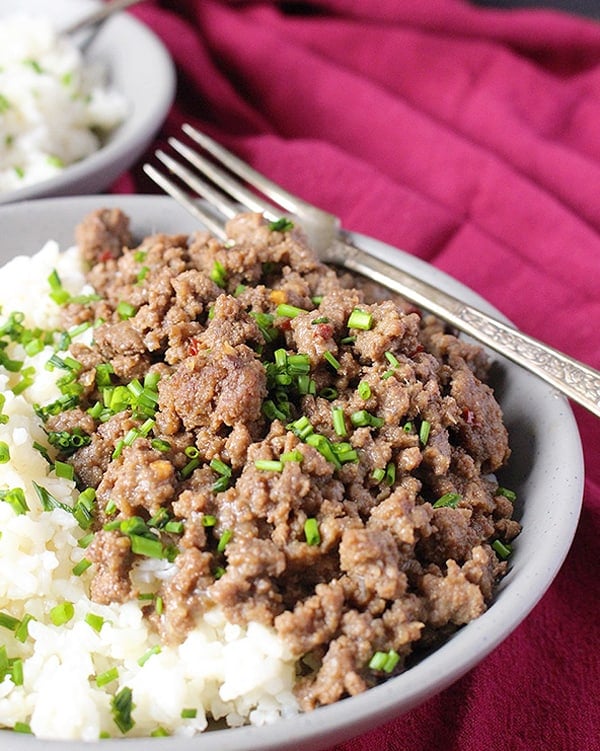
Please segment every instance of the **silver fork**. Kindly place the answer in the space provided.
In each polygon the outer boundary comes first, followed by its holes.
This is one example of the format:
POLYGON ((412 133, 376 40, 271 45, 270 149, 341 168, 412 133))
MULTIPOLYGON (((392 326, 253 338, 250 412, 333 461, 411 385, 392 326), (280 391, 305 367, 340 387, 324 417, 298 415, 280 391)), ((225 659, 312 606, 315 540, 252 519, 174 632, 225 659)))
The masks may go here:
POLYGON ((210 159, 176 138, 169 139, 170 146, 191 166, 184 164, 161 150, 156 151, 157 158, 192 191, 204 199, 201 203, 152 165, 144 164, 144 170, 163 190, 174 198, 220 239, 227 240, 223 222, 243 210, 262 212, 268 220, 276 220, 285 214, 296 220, 302 227, 321 260, 335 264, 378 282, 538 376, 594 414, 600 417, 600 372, 519 331, 511 325, 503 322, 357 246, 348 232, 342 229, 339 219, 295 196, 267 178, 208 136, 185 123, 182 130, 209 155, 210 159), (265 200, 257 195, 257 191, 269 199, 265 200))

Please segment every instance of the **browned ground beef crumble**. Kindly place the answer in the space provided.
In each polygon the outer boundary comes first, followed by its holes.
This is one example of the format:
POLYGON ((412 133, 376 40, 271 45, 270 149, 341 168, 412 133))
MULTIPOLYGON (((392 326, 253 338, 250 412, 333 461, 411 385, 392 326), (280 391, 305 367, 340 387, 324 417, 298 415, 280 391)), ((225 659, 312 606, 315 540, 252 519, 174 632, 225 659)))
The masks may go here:
POLYGON ((413 649, 430 647, 483 612, 507 566, 491 545, 497 540, 507 544, 519 531, 511 502, 500 492, 493 474, 509 457, 507 433, 491 389, 485 384, 487 361, 482 350, 449 334, 439 322, 404 303, 374 297, 366 286, 319 263, 296 228, 274 228, 256 214, 239 215, 227 225, 230 242, 223 244, 207 234, 149 237, 134 248, 126 215, 115 209, 95 211, 78 226, 76 240, 89 266, 88 279, 101 299, 65 305, 65 326, 94 321, 93 345, 71 345, 81 392, 77 405, 47 418, 46 431, 83 436, 82 447, 65 456, 73 465, 81 488, 95 488, 94 537, 86 555, 95 564, 90 594, 100 603, 121 602, 138 596, 129 574, 139 554, 132 549, 136 536, 122 522, 141 523, 139 536, 160 541, 162 554, 173 557, 176 572, 148 604, 147 614, 165 641, 179 642, 207 608, 218 604, 231 622, 244 624, 253 620, 273 626, 298 658, 297 696, 304 710, 358 693, 403 669, 413 649), (143 414, 133 405, 101 411, 118 385, 142 383, 150 372, 158 402, 143 414), (367 330, 347 327, 354 308, 371 315, 367 330), (392 670, 368 667, 375 652, 392 655, 392 670), (304 372, 301 380, 289 366, 298 359, 304 372), (287 304, 305 311, 290 318, 287 304), (344 414, 334 425, 333 411, 344 414))

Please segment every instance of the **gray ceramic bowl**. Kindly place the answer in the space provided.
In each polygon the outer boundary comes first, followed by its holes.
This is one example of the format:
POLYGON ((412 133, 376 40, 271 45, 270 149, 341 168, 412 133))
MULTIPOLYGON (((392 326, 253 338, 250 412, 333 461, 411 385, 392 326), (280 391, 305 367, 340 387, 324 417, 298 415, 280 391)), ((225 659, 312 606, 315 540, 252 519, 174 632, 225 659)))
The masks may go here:
MULTIPOLYGON (((578 432, 569 404, 550 387, 506 360, 494 356, 494 386, 504 411, 514 453, 508 468, 500 477, 502 484, 518 491, 518 514, 524 529, 515 542, 510 571, 499 586, 495 600, 486 613, 456 633, 447 643, 399 676, 360 695, 266 727, 249 727, 210 731, 200 737, 151 739, 152 751, 317 751, 354 736, 405 712, 448 686, 489 654, 526 617, 550 585, 569 550, 578 521, 583 493, 583 458, 578 432)), ((73 243, 73 227, 88 211, 105 206, 119 206, 132 217, 134 232, 140 236, 154 231, 187 232, 197 229, 197 223, 170 199, 157 196, 111 196, 33 201, 0 208, 0 264, 16 253, 35 253, 47 239, 55 239, 65 247, 73 243)), ((375 255, 386 259, 493 313, 501 315, 471 290, 420 260, 367 237, 356 235, 353 239, 375 255)), ((8 731, 0 732, 0 748, 6 751, 88 751, 97 744, 43 741, 8 731)), ((101 748, 117 751, 144 751, 149 748, 149 739, 103 740, 101 748)))
MULTIPOLYGON (((137 160, 150 143, 166 117, 173 99, 175 90, 175 71, 172 59, 160 40, 146 27, 128 13, 118 13, 97 28, 92 37, 84 31, 75 39, 85 41, 85 53, 91 62, 99 63, 107 72, 111 85, 126 98, 130 110, 126 120, 110 134, 99 150, 81 161, 65 168, 59 175, 21 189, 0 194, 0 204, 41 197, 97 193, 108 187, 137 160)), ((48 16, 60 30, 103 4, 96 0, 3 0, 0 4, 0 18, 17 12, 48 16)))

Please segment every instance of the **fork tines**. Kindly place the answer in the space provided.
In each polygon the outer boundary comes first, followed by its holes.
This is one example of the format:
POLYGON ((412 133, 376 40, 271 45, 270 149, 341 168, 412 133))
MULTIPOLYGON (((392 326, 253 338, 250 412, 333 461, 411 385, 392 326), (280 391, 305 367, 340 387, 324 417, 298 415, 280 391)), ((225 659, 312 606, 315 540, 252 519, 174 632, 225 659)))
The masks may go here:
POLYGON ((192 126, 184 124, 183 131, 211 155, 212 161, 176 137, 169 138, 168 143, 185 161, 181 161, 159 149, 155 153, 157 159, 184 185, 185 189, 151 164, 145 164, 143 169, 150 178, 219 237, 225 239, 223 222, 243 210, 261 212, 269 220, 278 219, 282 214, 272 204, 261 198, 246 186, 243 181, 258 189, 265 188, 269 182, 251 167, 192 126), (192 195, 203 197, 203 203, 198 202, 192 195))

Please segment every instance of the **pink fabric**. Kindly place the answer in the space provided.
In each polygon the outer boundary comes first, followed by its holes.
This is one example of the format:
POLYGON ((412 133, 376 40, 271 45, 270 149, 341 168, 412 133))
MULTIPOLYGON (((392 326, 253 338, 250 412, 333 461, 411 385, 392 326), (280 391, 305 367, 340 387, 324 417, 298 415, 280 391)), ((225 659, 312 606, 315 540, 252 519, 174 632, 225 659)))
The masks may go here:
MULTIPOLYGON (((526 331, 600 369, 600 25, 551 11, 499 11, 475 8, 463 0, 316 0, 310 3, 167 0, 144 3, 132 11, 164 40, 176 62, 180 79, 177 100, 156 142, 162 144, 186 119, 202 127, 286 187, 342 217, 345 227, 372 235, 430 261, 480 292, 526 331)), ((504 749, 587 751, 600 748, 600 604, 600 432, 598 420, 575 408, 585 448, 587 477, 583 513, 572 551, 549 591, 523 625, 466 677, 417 709, 364 736, 336 746, 334 751, 474 751, 504 749)), ((138 166, 115 184, 114 192, 156 192, 138 166)))

